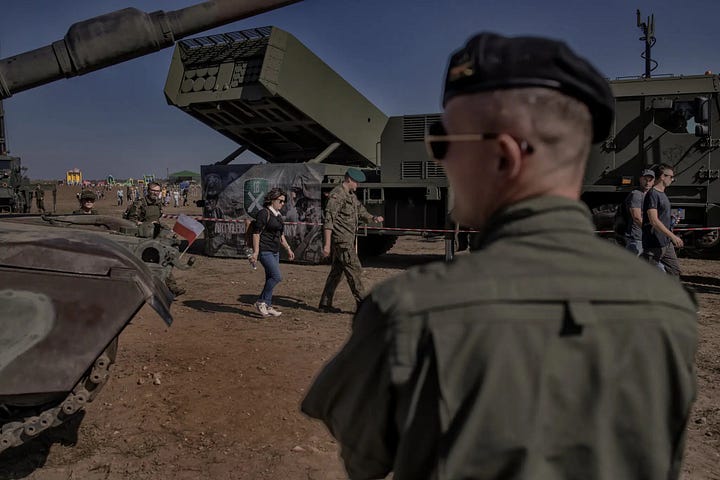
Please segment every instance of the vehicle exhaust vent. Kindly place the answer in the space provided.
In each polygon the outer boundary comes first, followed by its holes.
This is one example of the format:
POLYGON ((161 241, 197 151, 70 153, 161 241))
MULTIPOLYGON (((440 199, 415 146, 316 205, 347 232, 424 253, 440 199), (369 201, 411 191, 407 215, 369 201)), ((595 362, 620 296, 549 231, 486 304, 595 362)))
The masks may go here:
POLYGON ((406 179, 418 179, 422 178, 422 173, 423 161, 406 161, 401 163, 401 178, 406 179))
POLYGON ((426 162, 426 178, 445 178, 445 173, 443 167, 439 164, 435 162, 426 162))
POLYGON ((404 116, 403 119, 403 141, 407 142, 416 141, 423 141, 427 130, 428 126, 433 123, 440 120, 440 114, 433 114, 431 115, 426 115, 404 116))

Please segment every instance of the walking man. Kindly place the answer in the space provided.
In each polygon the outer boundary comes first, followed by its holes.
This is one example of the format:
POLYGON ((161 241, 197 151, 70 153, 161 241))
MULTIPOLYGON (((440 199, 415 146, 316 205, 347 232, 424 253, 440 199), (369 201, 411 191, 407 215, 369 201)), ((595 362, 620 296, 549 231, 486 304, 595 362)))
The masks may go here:
POLYGON ((349 168, 345 174, 343 182, 330 192, 325 211, 323 230, 324 238, 322 255, 326 257, 331 256, 332 264, 320 301, 319 311, 336 313, 342 310, 333 307, 333 297, 344 273, 357 304, 361 303, 364 293, 361 275, 362 269, 356 250, 356 233, 359 219, 368 222, 382 222, 384 217, 371 215, 358 199, 355 193, 359 184, 366 180, 365 174, 361 170, 354 168, 349 168))
POLYGON ((642 244, 643 202, 646 194, 653 186, 655 179, 655 172, 651 169, 643 170, 639 178, 639 188, 634 189, 626 198, 620 208, 622 208, 626 226, 624 234, 625 248, 638 256, 643 252, 642 244))
POLYGON ((384 478, 392 471, 394 480, 451 479, 676 479, 680 473, 686 423, 695 394, 696 305, 679 283, 595 234, 589 208, 578 200, 591 143, 605 140, 613 120, 614 99, 604 76, 561 42, 537 37, 505 37, 485 32, 474 37, 451 56, 445 79, 442 120, 430 128, 426 141, 434 159, 442 164, 455 197, 453 219, 480 232, 476 250, 451 262, 425 265, 382 283, 364 300, 354 319, 350 339, 317 377, 301 407, 309 415, 323 420, 337 440, 350 479, 384 478))
POLYGON ((662 164, 657 168, 657 180, 654 187, 645 196, 643 206, 643 229, 642 233, 643 257, 669 274, 676 277, 680 277, 680 266, 676 255, 675 248, 682 248, 684 244, 683 240, 672 232, 672 219, 671 204, 665 192, 666 188, 670 186, 674 179, 674 170, 670 165, 662 164))
POLYGON ((38 211, 38 213, 45 213, 44 202, 44 191, 42 187, 38 184, 35 189, 36 207, 38 211))

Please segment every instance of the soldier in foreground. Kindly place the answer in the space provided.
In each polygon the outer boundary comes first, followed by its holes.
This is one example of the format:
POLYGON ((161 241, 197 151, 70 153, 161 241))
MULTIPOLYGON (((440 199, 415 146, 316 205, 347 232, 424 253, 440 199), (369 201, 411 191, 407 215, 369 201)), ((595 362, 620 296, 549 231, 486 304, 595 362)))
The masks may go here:
POLYGON ((443 122, 432 127, 427 139, 433 157, 443 165, 455 196, 454 219, 482 232, 478 250, 449 264, 433 264, 410 271, 377 287, 359 307, 348 343, 320 373, 303 402, 303 412, 323 420, 339 442, 348 474, 353 480, 383 478, 393 470, 395 479, 541 479, 592 478, 601 479, 678 478, 687 420, 695 392, 693 364, 696 344, 696 305, 680 284, 625 250, 595 236, 589 210, 578 199, 590 144, 607 138, 613 117, 613 98, 604 77, 562 43, 540 38, 479 34, 451 56, 445 82, 443 122))
POLYGON ((370 214, 356 196, 357 185, 367 179, 362 171, 354 168, 349 168, 345 174, 343 182, 330 192, 325 211, 323 230, 323 247, 322 256, 327 257, 331 255, 332 265, 320 301, 319 310, 323 312, 336 313, 341 311, 332 305, 334 294, 344 273, 357 304, 359 305, 365 292, 362 281, 362 267, 356 251, 356 235, 359 219, 368 222, 382 222, 385 218, 370 214))
POLYGON ((80 214, 97 215, 97 211, 93 208, 96 200, 96 196, 94 192, 85 190, 80 193, 79 202, 81 207, 73 212, 73 214, 80 214))

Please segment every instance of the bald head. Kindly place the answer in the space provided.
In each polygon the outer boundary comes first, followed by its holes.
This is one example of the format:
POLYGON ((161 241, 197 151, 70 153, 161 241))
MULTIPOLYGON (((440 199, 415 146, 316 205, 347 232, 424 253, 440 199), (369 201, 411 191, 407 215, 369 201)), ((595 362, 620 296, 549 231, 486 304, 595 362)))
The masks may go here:
POLYGON ((505 132, 529 142, 534 148, 534 164, 528 164, 527 168, 532 169, 540 163, 547 163, 546 167, 554 171, 578 165, 584 165, 588 157, 592 135, 592 120, 588 108, 582 103, 568 96, 553 90, 540 88, 525 88, 510 90, 500 90, 467 96, 462 100, 463 106, 469 112, 476 127, 483 131, 505 132))
MULTIPOLYGON (((579 197, 585 167, 593 135, 593 123, 588 107, 576 99, 554 90, 534 87, 488 91, 456 96, 447 103, 443 119, 448 134, 485 133, 499 133, 497 141, 471 142, 451 142, 457 158, 473 159, 473 155, 483 159, 475 161, 462 161, 449 158, 443 162, 456 195, 456 204, 465 202, 463 191, 468 195, 467 202, 474 204, 477 217, 471 224, 478 225, 500 208, 526 198, 542 195, 560 196, 575 199, 579 197), (532 152, 523 151, 520 147, 523 140, 532 146, 532 152), (476 182, 475 188, 463 188, 458 184, 476 182)), ((468 215, 475 215, 468 209, 468 215)))

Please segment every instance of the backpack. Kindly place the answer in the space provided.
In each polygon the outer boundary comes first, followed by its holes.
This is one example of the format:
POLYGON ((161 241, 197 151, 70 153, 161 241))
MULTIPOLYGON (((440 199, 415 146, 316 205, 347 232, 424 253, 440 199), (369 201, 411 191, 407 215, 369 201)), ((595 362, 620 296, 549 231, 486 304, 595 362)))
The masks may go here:
POLYGON ((613 231, 617 236, 622 237, 627 233, 629 222, 629 213, 625 199, 617 207, 614 218, 613 225, 613 231))

